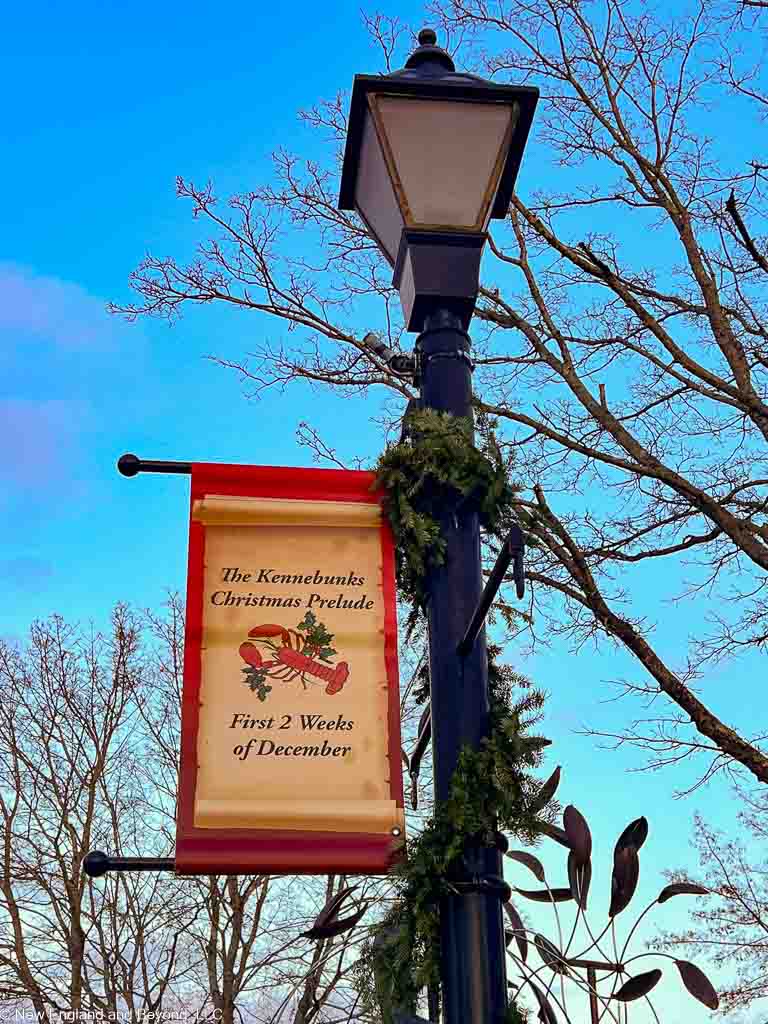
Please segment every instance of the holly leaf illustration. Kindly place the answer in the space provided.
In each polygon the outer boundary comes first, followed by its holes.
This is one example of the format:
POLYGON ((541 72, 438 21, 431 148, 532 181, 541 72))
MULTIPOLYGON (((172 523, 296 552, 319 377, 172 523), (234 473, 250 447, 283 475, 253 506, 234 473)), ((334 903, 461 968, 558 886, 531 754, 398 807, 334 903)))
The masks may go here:
POLYGON ((314 613, 308 610, 302 622, 298 624, 297 629, 305 635, 305 646, 304 651, 309 655, 328 662, 337 652, 331 645, 334 636, 327 630, 325 624, 318 622, 314 613))
POLYGON ((242 670, 246 677, 244 682, 248 687, 251 692, 255 692, 259 700, 263 702, 266 698, 266 695, 272 688, 265 685, 265 680, 267 676, 267 672, 265 668, 248 667, 242 670))

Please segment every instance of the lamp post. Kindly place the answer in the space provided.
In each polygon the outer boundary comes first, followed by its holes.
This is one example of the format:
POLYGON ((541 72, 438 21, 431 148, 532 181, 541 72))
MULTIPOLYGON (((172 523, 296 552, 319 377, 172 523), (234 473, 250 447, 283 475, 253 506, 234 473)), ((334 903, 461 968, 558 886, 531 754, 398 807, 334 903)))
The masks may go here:
MULTIPOLYGON (((356 210, 393 269, 408 332, 420 332, 415 346, 423 407, 471 418, 471 348, 467 331, 478 293, 480 260, 490 218, 505 218, 539 94, 536 88, 500 85, 456 70, 450 55, 436 45, 436 33, 426 28, 419 35, 419 45, 402 70, 387 76, 357 75, 354 79, 338 207, 356 210)), ((479 523, 476 510, 444 504, 440 526, 446 543, 445 564, 430 574, 428 612, 435 799, 446 800, 462 746, 478 749, 489 728, 487 657, 483 630, 468 650, 461 642, 480 601, 482 582, 479 523)), ((474 890, 444 896, 440 906, 441 968, 444 1024, 504 1024, 507 1005, 504 933, 499 895, 480 885, 474 890)), ((480 879, 502 875, 500 850, 476 847, 464 855, 469 877, 480 879)))

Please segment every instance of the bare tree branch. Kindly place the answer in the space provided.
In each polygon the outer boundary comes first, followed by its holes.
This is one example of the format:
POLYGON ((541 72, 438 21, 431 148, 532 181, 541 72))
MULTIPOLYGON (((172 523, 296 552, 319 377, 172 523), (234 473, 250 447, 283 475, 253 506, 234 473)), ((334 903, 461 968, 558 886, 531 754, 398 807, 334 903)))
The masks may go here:
MULTIPOLYGON (((514 196, 509 219, 494 229, 475 321, 477 410, 496 418, 503 451, 514 458, 520 485, 519 514, 536 546, 530 554, 529 642, 564 636, 577 648, 589 638, 620 644, 644 673, 626 697, 655 695, 666 703, 660 762, 680 765, 671 742, 710 761, 703 772, 741 770, 768 782, 768 763, 759 723, 744 722, 738 700, 717 712, 690 687, 717 659, 764 652, 768 636, 768 322, 763 239, 767 222, 765 132, 756 126, 753 155, 738 167, 723 140, 702 133, 700 111, 716 103, 759 126, 766 110, 765 64, 748 63, 756 17, 739 6, 703 3, 661 19, 643 6, 608 0, 598 7, 556 0, 510 0, 499 6, 480 0, 448 0, 432 10, 450 39, 461 41, 461 63, 495 79, 536 83, 543 91, 534 128, 538 159, 558 168, 557 187, 514 196), (648 608, 632 582, 651 565, 658 565, 664 600, 695 599, 697 625, 676 666, 660 655, 648 608)), ((377 385, 392 397, 387 414, 392 420, 414 391, 362 342, 352 314, 361 296, 377 300, 380 334, 395 348, 404 330, 388 267, 355 215, 336 210, 338 173, 346 126, 343 96, 301 115, 330 141, 325 166, 278 151, 271 183, 231 199, 222 213, 211 187, 177 186, 208 235, 191 261, 147 258, 130 279, 139 301, 111 307, 124 315, 173 317, 201 302, 218 302, 268 315, 280 333, 248 356, 218 360, 239 373, 250 396, 300 379, 350 395, 377 385), (288 244, 298 230, 301 246, 288 244)), ((407 38, 378 14, 368 20, 388 68, 404 58, 407 38)), ((627 728, 623 738, 647 750, 654 719, 627 728)), ((305 428, 304 439, 317 457, 338 459, 332 446, 305 428)), ((510 636, 519 634, 522 620, 509 617, 510 636)), ((732 694, 740 691, 736 666, 732 694)))

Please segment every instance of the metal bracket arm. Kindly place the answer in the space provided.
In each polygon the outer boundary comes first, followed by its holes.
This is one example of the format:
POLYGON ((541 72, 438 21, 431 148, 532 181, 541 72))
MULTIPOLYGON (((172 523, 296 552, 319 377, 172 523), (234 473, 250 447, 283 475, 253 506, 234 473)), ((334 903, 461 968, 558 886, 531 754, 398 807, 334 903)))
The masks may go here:
POLYGON ((183 474, 192 474, 192 464, 188 462, 148 460, 142 459, 131 453, 126 453, 119 458, 117 465, 118 471, 126 477, 131 477, 143 472, 183 474))
POLYGON ((456 648, 460 657, 466 657, 472 649, 491 605, 497 594, 508 568, 512 562, 517 597, 521 600, 524 595, 524 539, 520 526, 513 525, 504 543, 482 593, 477 607, 471 619, 463 638, 456 648))
POLYGON ((134 857, 112 857, 101 851, 91 851, 84 857, 82 866, 84 873, 92 878, 100 877, 111 871, 123 872, 144 871, 175 871, 175 858, 134 857))

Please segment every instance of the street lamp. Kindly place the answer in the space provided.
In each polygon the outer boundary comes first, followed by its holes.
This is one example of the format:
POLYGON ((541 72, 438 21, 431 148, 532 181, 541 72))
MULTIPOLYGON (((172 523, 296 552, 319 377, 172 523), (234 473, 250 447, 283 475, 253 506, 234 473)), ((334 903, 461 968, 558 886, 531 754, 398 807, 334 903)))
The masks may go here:
MULTIPOLYGON (((356 75, 353 87, 338 207, 356 210, 394 271, 393 285, 399 290, 407 331, 420 333, 415 347, 422 407, 472 418, 470 339, 466 333, 478 295, 480 258, 490 218, 505 218, 539 94, 536 88, 501 85, 456 72, 452 58, 436 44, 436 33, 426 28, 419 33, 419 45, 400 72, 384 76, 356 75)), ((484 630, 477 631, 489 598, 483 593, 478 512, 471 502, 460 503, 442 498, 439 522, 445 545, 445 563, 430 573, 427 585, 435 800, 447 800, 462 747, 478 749, 489 732, 488 671, 484 630)), ((445 894, 440 903, 441 973, 444 1024, 505 1024, 507 1006, 505 948, 501 903, 505 890, 500 849, 475 845, 464 853, 465 878, 454 894, 445 894)))
POLYGON ((457 314, 466 329, 477 297, 480 257, 490 218, 505 218, 539 94, 536 88, 495 84, 469 74, 456 73, 452 58, 436 44, 435 32, 425 28, 419 35, 419 45, 402 70, 386 76, 356 75, 353 86, 339 202, 340 209, 356 209, 394 272, 393 284, 400 292, 407 330, 419 332, 436 305, 457 314))

